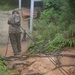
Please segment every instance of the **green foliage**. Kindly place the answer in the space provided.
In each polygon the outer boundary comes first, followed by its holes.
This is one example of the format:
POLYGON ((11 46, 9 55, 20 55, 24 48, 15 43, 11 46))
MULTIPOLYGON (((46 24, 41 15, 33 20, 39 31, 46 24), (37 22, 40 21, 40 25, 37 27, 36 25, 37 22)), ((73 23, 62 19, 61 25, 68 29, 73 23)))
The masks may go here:
MULTIPOLYGON (((59 26, 55 26, 53 23, 49 23, 51 24, 44 26, 46 25, 41 26, 40 22, 38 22, 40 26, 38 27, 39 31, 38 30, 39 34, 41 34, 42 35, 44 39, 51 39, 49 38, 53 39, 56 33, 59 32, 60 28, 59 26)), ((43 23, 44 23, 44 22, 43 21, 43 23)))
POLYGON ((69 36, 74 37, 75 37, 75 21, 73 22, 72 22, 70 26, 68 28, 69 36))
POLYGON ((53 15, 54 13, 54 9, 52 7, 51 9, 45 10, 43 11, 41 15, 40 20, 45 20, 46 23, 48 23, 48 22, 53 15))
POLYGON ((0 0, 0 10, 6 10, 15 9, 13 8, 18 7, 18 0, 0 0))
POLYGON ((5 65, 5 61, 1 61, 0 59, 0 75, 11 75, 11 73, 7 68, 5 65))
POLYGON ((65 45, 69 47, 75 47, 75 38, 70 38, 66 39, 65 43, 67 43, 65 45))
POLYGON ((51 41, 50 41, 45 45, 45 49, 44 50, 48 52, 52 52, 62 50, 62 48, 67 47, 74 47, 75 45, 75 38, 67 38, 67 39, 62 36, 64 35, 60 34, 57 34, 55 38, 51 41))
POLYGON ((13 6, 9 6, 8 4, 4 5, 0 5, 0 10, 10 10, 15 8, 13 6))
MULTIPOLYGON (((51 52, 60 51, 65 47, 75 47, 75 38, 74 37, 70 37, 66 35, 65 37, 65 32, 68 32, 66 31, 64 32, 62 33, 64 34, 60 33, 56 33, 54 37, 55 38, 50 37, 49 38, 47 34, 47 36, 39 35, 38 35, 36 39, 38 39, 34 42, 36 43, 31 43, 31 45, 29 47, 29 52, 32 53, 38 53, 42 52, 47 53, 51 52), (39 38, 40 38, 40 39, 39 40, 39 38)), ((54 28, 55 28, 55 27, 54 26, 54 28)), ((50 32, 49 31, 49 33, 50 33, 50 32)), ((69 33, 68 34, 69 36, 69 33)))
POLYGON ((11 5, 15 4, 16 5, 17 4, 18 6, 18 0, 0 0, 0 5, 7 5, 5 4, 11 5))
POLYGON ((31 44, 29 48, 29 51, 34 51, 31 53, 43 52, 47 53, 52 52, 60 51, 65 47, 75 47, 75 14, 73 9, 75 8, 73 3, 75 1, 73 0, 74 1, 70 3, 70 0, 60 0, 62 1, 58 0, 54 1, 56 0, 47 0, 46 3, 45 9, 46 8, 42 13, 36 24, 37 26, 38 31, 37 29, 37 34, 38 35, 34 36, 37 40, 38 38, 39 40, 34 41, 37 43, 35 44, 31 44), (40 36, 41 34, 41 38, 40 40, 39 37, 37 36, 40 36), (73 4, 73 7, 72 5, 73 4))
POLYGON ((40 48, 42 45, 44 41, 43 36, 41 35, 39 35, 34 38, 35 39, 35 43, 32 42, 29 46, 28 50, 30 50, 28 52, 32 54, 35 53, 39 53, 40 51, 41 53, 40 48))

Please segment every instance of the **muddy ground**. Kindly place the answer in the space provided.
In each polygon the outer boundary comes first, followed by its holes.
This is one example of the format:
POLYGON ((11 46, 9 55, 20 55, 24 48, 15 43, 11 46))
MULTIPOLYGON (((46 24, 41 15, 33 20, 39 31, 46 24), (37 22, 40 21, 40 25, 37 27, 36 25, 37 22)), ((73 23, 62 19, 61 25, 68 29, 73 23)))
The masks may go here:
MULTIPOLYGON (((56 66, 54 65, 60 65, 58 64, 64 65, 68 65, 75 64, 75 58, 65 57, 59 57, 59 61, 58 63, 57 57, 52 56, 50 57, 30 57, 23 59, 14 60, 14 59, 10 61, 7 62, 7 66, 10 70, 11 68, 12 74, 13 75, 74 75, 75 68, 71 66, 72 67, 63 67, 64 70, 63 71, 62 69, 63 73, 58 69, 60 68, 55 68, 57 69, 53 70, 56 66), (15 65, 15 66, 13 69, 12 66, 16 63, 23 63, 19 65, 15 65), (30 65, 27 64, 29 63, 30 65)), ((0 11, 0 54, 3 56, 5 56, 6 48, 7 48, 8 36, 8 25, 7 23, 8 17, 11 12, 12 11, 0 11)), ((27 41, 21 42, 22 47, 22 51, 21 54, 27 51, 28 46, 29 42, 29 38, 27 36, 27 41)), ((7 54, 6 56, 14 56, 13 51, 11 45, 9 40, 9 42, 7 54)), ((66 49, 62 52, 60 53, 63 54, 71 54, 71 55, 75 54, 75 50, 73 49, 66 49)), ((28 22, 27 20, 23 20, 22 23, 23 28, 25 28, 28 33, 29 28, 28 30, 28 22)), ((41 55, 43 55, 42 53, 41 55)))

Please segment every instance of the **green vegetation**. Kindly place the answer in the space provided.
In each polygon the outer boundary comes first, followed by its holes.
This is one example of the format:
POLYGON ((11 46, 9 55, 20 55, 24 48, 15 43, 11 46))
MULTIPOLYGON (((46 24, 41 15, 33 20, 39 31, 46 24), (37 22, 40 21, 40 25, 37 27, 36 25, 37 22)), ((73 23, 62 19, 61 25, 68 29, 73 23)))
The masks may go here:
POLYGON ((5 64, 5 61, 1 60, 3 61, 0 60, 0 75, 11 75, 11 73, 7 68, 5 64))
POLYGON ((8 5, 0 5, 0 10, 10 10, 15 8, 15 7, 8 5))
POLYGON ((17 7, 18 7, 18 0, 0 0, 0 10, 11 10, 17 7), (14 6, 13 7, 13 5, 14 5, 14 6))
POLYGON ((72 0, 55 0, 57 1, 53 0, 47 0, 45 4, 45 9, 42 13, 36 24, 37 29, 36 34, 34 31, 33 35, 33 39, 34 38, 36 43, 34 44, 35 43, 31 43, 31 45, 29 47, 29 51, 32 53, 42 52, 46 53, 60 51, 64 49, 62 48, 69 47, 75 47, 75 2, 74 0, 70 1, 72 0))

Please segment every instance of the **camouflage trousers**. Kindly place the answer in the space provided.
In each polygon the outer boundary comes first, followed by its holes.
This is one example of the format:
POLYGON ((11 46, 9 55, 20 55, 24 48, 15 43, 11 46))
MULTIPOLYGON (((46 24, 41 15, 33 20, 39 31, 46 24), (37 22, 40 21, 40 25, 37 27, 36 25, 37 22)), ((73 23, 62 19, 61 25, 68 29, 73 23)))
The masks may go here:
POLYGON ((9 36, 12 47, 13 51, 15 55, 19 53, 20 51, 21 53, 21 40, 20 42, 21 37, 21 33, 9 33, 9 36))

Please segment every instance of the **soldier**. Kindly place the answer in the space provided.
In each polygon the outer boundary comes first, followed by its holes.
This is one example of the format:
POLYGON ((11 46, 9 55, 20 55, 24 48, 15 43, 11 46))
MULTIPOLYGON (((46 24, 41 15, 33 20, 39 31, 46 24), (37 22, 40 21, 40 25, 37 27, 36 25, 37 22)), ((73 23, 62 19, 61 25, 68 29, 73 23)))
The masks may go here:
POLYGON ((21 43, 20 38, 21 40, 21 35, 20 24, 21 26, 20 21, 20 16, 18 12, 19 11, 14 10, 11 15, 10 15, 8 19, 9 29, 9 36, 12 47, 14 54, 15 55, 20 54, 21 50, 21 43))

